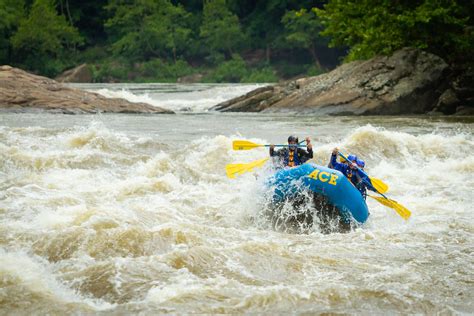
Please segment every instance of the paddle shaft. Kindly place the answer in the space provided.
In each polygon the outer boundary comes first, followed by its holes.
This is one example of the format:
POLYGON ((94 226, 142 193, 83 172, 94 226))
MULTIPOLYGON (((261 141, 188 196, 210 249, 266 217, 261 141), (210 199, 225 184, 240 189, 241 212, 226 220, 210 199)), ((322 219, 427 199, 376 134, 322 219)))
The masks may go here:
MULTIPOLYGON (((289 147, 289 145, 288 144, 282 145, 284 144, 280 144, 276 145, 273 145, 275 147, 289 147)), ((265 144, 267 145, 260 145, 263 147, 268 147, 273 146, 271 145, 265 144)), ((297 145, 297 147, 306 147, 306 145, 297 145)))

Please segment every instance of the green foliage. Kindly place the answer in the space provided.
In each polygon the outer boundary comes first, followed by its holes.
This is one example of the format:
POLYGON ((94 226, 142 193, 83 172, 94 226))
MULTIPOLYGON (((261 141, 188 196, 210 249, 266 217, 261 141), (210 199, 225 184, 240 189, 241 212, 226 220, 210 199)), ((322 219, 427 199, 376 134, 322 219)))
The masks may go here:
POLYGON ((124 58, 115 59, 106 59, 97 64, 93 65, 93 78, 94 82, 122 82, 126 81, 139 82, 151 82, 155 81, 162 82, 176 82, 179 77, 189 75, 194 73, 195 69, 190 66, 185 60, 179 60, 170 63, 158 58, 142 63, 131 64, 124 58))
POLYGON ((125 60, 119 59, 112 59, 114 60, 107 59, 98 64, 92 65, 93 81, 96 82, 117 82, 130 81, 129 76, 129 72, 131 68, 129 64, 125 60))
POLYGON ((366 59, 378 54, 389 54, 398 49, 407 46, 422 48, 445 57, 451 57, 457 54, 472 53, 474 46, 474 40, 472 33, 466 32, 466 25, 473 22, 469 18, 469 13, 472 9, 472 4, 461 1, 441 0, 388 1, 376 0, 346 1, 334 0, 324 6, 324 10, 314 9, 321 18, 326 28, 322 34, 332 37, 331 46, 349 46, 350 50, 347 60, 366 59))
POLYGON ((277 82, 278 80, 277 76, 275 75, 275 71, 270 67, 264 67, 264 68, 251 71, 248 75, 242 78, 241 81, 243 83, 268 83, 277 82))
POLYGON ((17 55, 24 65, 30 69, 37 69, 48 75, 55 75, 64 65, 63 59, 68 51, 71 52, 75 49, 77 45, 83 42, 82 38, 74 27, 68 24, 64 16, 56 14, 54 0, 36 0, 33 5, 29 13, 27 18, 22 19, 19 24, 18 30, 11 39, 11 44, 17 55))
POLYGON ((290 43, 296 46, 308 49, 312 56, 318 68, 322 68, 316 52, 316 45, 317 41, 322 41, 320 34, 322 30, 322 25, 318 16, 316 15, 315 10, 307 10, 303 8, 297 11, 292 10, 288 12, 283 16, 282 21, 285 27, 287 33, 286 40, 290 43))
POLYGON ((15 31, 17 30, 19 22, 24 16, 24 0, 0 0, 0 64, 7 63, 10 56, 11 47, 10 38, 15 31))
POLYGON ((217 67, 212 73, 204 78, 204 81, 209 82, 232 82, 236 83, 241 82, 242 79, 248 75, 248 71, 246 67, 245 61, 237 54, 233 54, 231 60, 224 62, 217 67))
POLYGON ((316 76, 325 73, 325 70, 317 67, 318 66, 312 65, 311 65, 307 68, 306 75, 309 76, 316 76))
POLYGON ((287 79, 306 73, 307 69, 308 69, 309 65, 305 64, 288 63, 284 62, 279 62, 274 65, 276 69, 279 76, 285 79, 287 79))
POLYGON ((107 10, 112 14, 112 18, 107 21, 105 25, 110 32, 113 39, 112 49, 115 55, 119 56, 123 55, 136 60, 142 60, 161 56, 166 57, 172 56, 176 62, 177 54, 182 53, 188 42, 191 31, 187 26, 189 15, 181 5, 174 6, 169 0, 142 0, 127 2, 120 0, 110 0, 107 10))
POLYGON ((244 40, 238 17, 230 12, 226 5, 225 0, 208 0, 204 2, 203 15, 203 21, 200 30, 200 35, 211 52, 226 52, 232 55, 234 50, 238 48, 244 40))
POLYGON ((178 60, 173 63, 167 63, 160 59, 155 59, 142 64, 137 69, 141 75, 141 78, 137 79, 137 81, 148 81, 157 80, 161 82, 176 82, 178 78, 188 75, 192 74, 196 71, 185 61, 183 60, 178 60))
POLYGON ((81 62, 91 63, 91 64, 95 63, 99 60, 104 60, 108 58, 109 57, 109 53, 107 52, 107 48, 104 46, 100 46, 96 45, 98 46, 93 46, 88 48, 81 52, 80 56, 81 62))
POLYGON ((240 55, 234 53, 231 60, 221 63, 217 68, 204 78, 204 82, 213 82, 222 83, 226 82, 241 83, 266 83, 279 81, 278 80, 272 67, 266 66, 262 68, 249 69, 240 55))
POLYGON ((172 81, 208 65, 206 81, 265 82, 305 75, 316 75, 339 63, 342 53, 349 51, 346 60, 369 58, 377 54, 389 54, 402 47, 409 46, 421 48, 439 55, 450 61, 473 58, 474 44, 474 2, 469 0, 363 0, 357 1, 335 0, 137 0, 0 0, 0 62, 16 65, 51 77, 66 67, 85 62, 95 65, 95 80, 146 81, 172 81), (344 48, 339 50, 329 50, 329 45, 344 48), (240 56, 246 56, 250 68, 240 56))
POLYGON ((286 40, 293 45, 305 48, 309 48, 314 45, 314 43, 322 37, 318 34, 322 31, 322 25, 318 16, 316 15, 314 10, 307 10, 303 8, 297 11, 295 10, 289 11, 282 17, 282 22, 285 27, 287 35, 286 36, 286 40))

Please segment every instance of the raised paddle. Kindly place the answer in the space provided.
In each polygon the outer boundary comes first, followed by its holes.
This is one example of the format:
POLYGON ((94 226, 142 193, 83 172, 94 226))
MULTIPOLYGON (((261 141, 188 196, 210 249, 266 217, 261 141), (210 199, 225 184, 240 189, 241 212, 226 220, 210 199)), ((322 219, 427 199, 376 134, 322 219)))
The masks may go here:
MULTIPOLYGON (((397 201, 390 199, 380 192, 371 183, 371 178, 368 182, 367 180, 363 178, 362 180, 375 189, 376 189, 377 193, 381 195, 383 197, 377 197, 369 195, 371 197, 378 201, 380 203, 395 210, 400 216, 406 220, 411 216, 411 212, 406 208, 397 202, 397 201)), ((358 167, 356 165, 356 168, 368 177, 366 173, 358 167)), ((343 154, 339 153, 340 156, 347 161, 349 161, 343 154)))
MULTIPOLYGON (((377 190, 378 193, 385 193, 387 192, 389 188, 388 185, 381 180, 376 178, 371 177, 364 172, 363 170, 358 167, 357 167, 360 172, 367 177, 370 181, 370 185, 377 190)), ((343 154, 339 153, 339 157, 340 155, 343 159, 347 160, 343 154)))
MULTIPOLYGON (((263 166, 270 158, 265 158, 248 163, 244 164, 229 164, 225 167, 228 178, 234 179, 236 175, 240 175, 246 172, 253 171, 254 168, 263 166)), ((263 145, 254 143, 249 141, 241 140, 233 141, 233 150, 248 150, 259 147, 268 147, 272 145, 263 145)), ((289 145, 275 145, 275 147, 286 147, 289 145)), ((306 140, 302 140, 299 144, 303 143, 306 140)), ((305 147, 303 146, 297 146, 300 147, 305 147)))
POLYGON ((265 158, 248 163, 244 164, 229 164, 225 167, 228 178, 234 179, 236 175, 240 175, 246 172, 251 172, 254 168, 263 166, 268 160, 270 158, 265 158))
MULTIPOLYGON (((249 141, 243 140, 236 140, 234 141, 233 142, 233 150, 249 150, 260 147, 269 147, 272 145, 268 144, 257 144, 249 141)), ((284 145, 281 144, 277 145, 273 145, 276 147, 288 147, 288 144, 284 145)), ((298 147, 307 147, 304 145, 298 145, 298 147)), ((301 143, 305 141, 300 142, 301 143)))

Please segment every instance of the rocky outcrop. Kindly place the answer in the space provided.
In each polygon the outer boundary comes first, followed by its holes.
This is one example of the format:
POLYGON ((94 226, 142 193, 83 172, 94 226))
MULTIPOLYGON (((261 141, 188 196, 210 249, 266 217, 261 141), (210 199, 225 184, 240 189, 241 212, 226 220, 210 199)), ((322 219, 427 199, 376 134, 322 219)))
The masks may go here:
POLYGON ((88 65, 86 64, 82 64, 72 69, 66 71, 61 74, 54 79, 57 81, 63 83, 91 83, 93 79, 93 76, 92 71, 88 65))
POLYGON ((95 93, 67 87, 55 81, 48 78, 30 74, 22 70, 8 66, 0 66, 0 109, 8 111, 24 112, 34 110, 46 110, 61 113, 75 114, 84 113, 110 112, 115 113, 173 113, 172 111, 157 107, 144 103, 133 103, 123 99, 117 98, 107 98, 95 93))
POLYGON ((378 57, 365 61, 357 61, 345 64, 328 73, 314 77, 305 78, 276 85, 260 88, 250 92, 245 95, 216 105, 213 109, 220 111, 268 112, 290 112, 302 114, 308 113, 338 115, 383 115, 420 114, 429 112, 436 108, 441 112, 447 114, 455 113, 461 102, 455 90, 450 91, 452 84, 449 79, 451 71, 447 63, 437 56, 415 49, 405 48, 388 57, 378 57))
POLYGON ((466 63, 453 66, 449 80, 449 87, 440 97, 435 107, 432 112, 432 114, 445 114, 468 115, 474 115, 474 68, 467 63, 466 63))

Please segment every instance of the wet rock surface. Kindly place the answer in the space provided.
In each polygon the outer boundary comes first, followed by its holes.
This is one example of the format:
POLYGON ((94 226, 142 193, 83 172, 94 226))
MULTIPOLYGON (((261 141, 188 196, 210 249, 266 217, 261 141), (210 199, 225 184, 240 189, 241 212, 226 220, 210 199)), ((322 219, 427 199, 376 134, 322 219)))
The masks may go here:
POLYGON ((392 56, 381 56, 365 61, 357 61, 345 64, 328 73, 313 77, 304 78, 254 90, 245 95, 216 105, 213 109, 219 111, 254 112, 285 112, 301 114, 358 115, 390 115, 436 113, 443 114, 466 114, 471 111, 474 92, 469 80, 468 71, 463 71, 456 75, 453 70, 444 60, 437 56, 417 49, 407 48, 395 52, 392 56))
POLYGON ((157 107, 144 103, 133 103, 124 99, 116 98, 107 98, 95 93, 67 87, 54 80, 45 77, 34 75, 22 70, 8 66, 0 66, 0 108, 2 111, 25 112, 44 110, 53 112, 71 114, 107 112, 114 113, 148 113, 153 114, 166 113, 170 114, 175 112, 163 108, 157 107))

